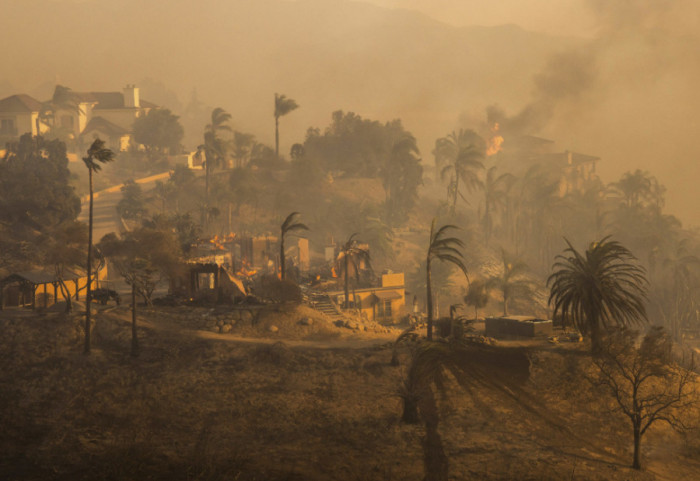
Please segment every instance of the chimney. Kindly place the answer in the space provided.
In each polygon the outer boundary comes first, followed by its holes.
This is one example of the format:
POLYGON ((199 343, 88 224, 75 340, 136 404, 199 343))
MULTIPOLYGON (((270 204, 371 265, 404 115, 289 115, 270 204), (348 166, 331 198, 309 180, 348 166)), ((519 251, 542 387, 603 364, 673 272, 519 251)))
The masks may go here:
POLYGON ((132 84, 127 84, 127 86, 123 89, 124 105, 125 108, 140 108, 140 103, 139 88, 132 84))

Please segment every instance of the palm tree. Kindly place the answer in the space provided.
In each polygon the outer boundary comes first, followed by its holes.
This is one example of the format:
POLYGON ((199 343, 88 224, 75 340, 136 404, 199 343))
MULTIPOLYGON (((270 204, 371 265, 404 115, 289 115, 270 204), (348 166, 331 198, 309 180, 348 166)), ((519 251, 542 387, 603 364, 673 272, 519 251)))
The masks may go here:
POLYGON ((446 237, 449 231, 459 229, 453 225, 445 225, 436 230, 436 219, 434 218, 431 224, 430 237, 430 241, 426 261, 426 293, 428 322, 427 329, 427 339, 432 341, 433 313, 433 303, 431 281, 431 264, 433 260, 438 260, 456 265, 466 276, 468 276, 462 252, 459 249, 464 248, 464 244, 461 239, 454 237, 446 237))
POLYGON ((355 273, 356 278, 359 279, 359 274, 362 263, 364 263, 371 268, 370 264, 370 255, 369 250, 362 246, 360 241, 356 239, 357 233, 353 233, 343 245, 338 259, 342 259, 342 267, 344 279, 344 297, 345 295, 344 307, 346 310, 349 306, 349 273, 351 265, 355 273))
POLYGON ((503 298, 503 315, 508 317, 508 302, 515 296, 527 297, 532 297, 532 283, 524 277, 529 267, 523 262, 511 258, 503 249, 502 253, 503 270, 500 276, 491 277, 487 283, 489 288, 495 288, 501 291, 503 298))
POLYGON ((420 165, 419 152, 415 137, 407 132, 401 131, 396 135, 392 136, 383 165, 379 168, 379 174, 385 194, 386 221, 391 227, 395 221, 400 220, 418 199, 417 188, 422 182, 422 169, 420 165))
POLYGON ((283 281, 286 273, 285 268, 285 250, 284 246, 285 236, 290 233, 301 230, 310 230, 305 224, 297 222, 297 217, 301 214, 298 212, 293 212, 287 216, 281 226, 280 245, 280 276, 283 281))
POLYGON ((652 197, 654 190, 654 183, 655 179, 647 172, 638 169, 634 172, 627 172, 622 177, 614 186, 618 192, 624 205, 629 208, 634 208, 640 205, 643 201, 648 200, 652 197))
POLYGON ((549 303, 554 303, 554 316, 561 315, 564 322, 571 320, 582 333, 590 334, 593 354, 601 351, 601 328, 608 328, 615 324, 627 327, 647 320, 645 304, 647 297, 647 280, 644 268, 638 265, 636 257, 625 247, 608 236, 599 241, 591 244, 584 254, 579 253, 565 238, 568 247, 563 254, 558 256, 553 267, 554 271, 547 280, 547 285, 551 287, 549 303))
POLYGON ((275 94, 274 116, 275 120, 275 149, 276 157, 279 161, 279 118, 291 112, 299 107, 295 100, 288 98, 284 95, 275 94))
POLYGON ((93 172, 99 172, 102 168, 101 164, 113 161, 115 156, 114 152, 105 146, 105 142, 97 138, 87 151, 87 156, 82 158, 89 172, 89 209, 87 263, 86 311, 85 332, 85 340, 84 353, 89 354, 91 349, 90 336, 91 323, 92 277, 92 258, 93 236, 93 172))
POLYGON ((177 214, 180 210, 180 199, 184 193, 189 191, 195 179, 194 173, 185 165, 177 165, 170 174, 167 183, 172 185, 174 198, 175 198, 175 204, 174 209, 177 214))
POLYGON ((512 174, 506 173, 496 176, 497 167, 493 166, 487 170, 485 181, 483 184, 484 198, 484 211, 482 220, 483 224, 485 241, 488 244, 493 228, 493 213, 505 208, 507 201, 507 195, 514 178, 512 174))
POLYGON ((452 197, 450 210, 453 215, 456 211, 456 205, 459 197, 466 201, 465 197, 460 191, 460 179, 465 186, 468 193, 483 185, 477 172, 485 168, 481 160, 484 156, 485 142, 472 130, 460 130, 458 134, 453 132, 445 138, 437 140, 435 155, 445 164, 440 173, 442 180, 449 178, 448 195, 452 197))
POLYGON ((226 143, 220 138, 219 134, 223 132, 229 132, 233 129, 227 124, 231 119, 231 115, 221 108, 216 108, 212 111, 211 118, 211 122, 205 127, 203 147, 206 155, 205 172, 205 198, 206 210, 209 211, 209 198, 210 176, 212 171, 225 155, 226 149, 226 143))
POLYGON ((236 161, 235 168, 245 167, 247 164, 247 159, 249 159, 255 142, 255 137, 251 134, 243 133, 235 130, 232 145, 233 155, 236 161))

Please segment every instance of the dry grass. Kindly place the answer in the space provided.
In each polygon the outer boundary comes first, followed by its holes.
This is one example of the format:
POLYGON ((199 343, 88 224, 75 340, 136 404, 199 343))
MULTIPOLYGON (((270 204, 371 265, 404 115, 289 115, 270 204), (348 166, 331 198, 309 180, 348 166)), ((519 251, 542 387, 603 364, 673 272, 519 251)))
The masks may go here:
MULTIPOLYGON (((95 328, 95 350, 90 357, 82 356, 79 319, 52 317, 11 320, 5 316, 0 322, 0 479, 17 480, 309 480, 419 480, 423 479, 422 426, 402 426, 397 391, 405 367, 390 367, 391 348, 332 349, 300 348, 288 342, 260 345, 199 339, 182 330, 140 329, 142 354, 137 360, 129 357, 129 325, 101 317, 95 328)), ((488 392, 464 393, 456 389, 439 401, 441 421, 439 428, 449 458, 451 479, 575 479, 646 480, 654 477, 625 468, 627 443, 617 438, 627 426, 622 422, 590 422, 598 416, 595 394, 567 372, 579 355, 546 351, 533 360, 533 376, 522 404, 506 401, 488 392)), ((679 452, 668 463, 680 462, 679 452)), ((653 456, 651 437, 647 455, 653 456)))

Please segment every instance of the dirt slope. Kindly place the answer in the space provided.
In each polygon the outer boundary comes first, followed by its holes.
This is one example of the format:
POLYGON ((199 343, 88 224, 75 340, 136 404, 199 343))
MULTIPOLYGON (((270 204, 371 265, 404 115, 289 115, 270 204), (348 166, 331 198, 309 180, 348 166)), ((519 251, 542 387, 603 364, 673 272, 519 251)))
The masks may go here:
MULTIPOLYGON (((0 480, 96 480, 105 479, 234 480, 330 479, 339 480, 422 480, 424 427, 400 424, 400 403, 395 394, 405 368, 408 352, 401 352, 401 367, 390 366, 391 351, 381 338, 362 338, 356 333, 338 337, 341 347, 308 345, 301 339, 285 342, 278 333, 261 333, 254 345, 227 338, 179 327, 151 313, 140 330, 142 353, 138 359, 129 358, 129 326, 124 320, 101 314, 94 329, 95 349, 89 358, 81 354, 80 319, 56 317, 16 318, 5 312, 0 321, 0 480)), ((450 385, 445 396, 438 396, 439 428, 450 463, 450 479, 613 480, 698 479, 700 467, 691 457, 699 444, 695 438, 683 440, 665 429, 653 431, 645 442, 644 459, 650 471, 638 473, 626 468, 629 459, 628 427, 619 417, 607 415, 595 391, 568 373, 572 366, 587 359, 575 351, 534 351, 530 380, 522 390, 505 394, 479 388, 468 394, 450 385)))

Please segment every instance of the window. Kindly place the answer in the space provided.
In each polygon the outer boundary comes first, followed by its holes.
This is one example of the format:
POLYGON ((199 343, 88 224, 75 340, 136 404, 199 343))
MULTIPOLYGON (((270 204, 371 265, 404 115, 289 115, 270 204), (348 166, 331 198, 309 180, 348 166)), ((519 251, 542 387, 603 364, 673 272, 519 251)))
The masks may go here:
POLYGON ((377 316, 380 318, 392 318, 392 308, 390 299, 380 299, 377 304, 377 316))
POLYGON ((0 125, 0 130, 5 134, 14 134, 15 132, 15 126, 14 119, 2 119, 0 125))

